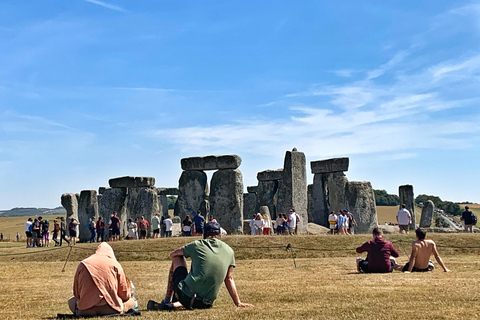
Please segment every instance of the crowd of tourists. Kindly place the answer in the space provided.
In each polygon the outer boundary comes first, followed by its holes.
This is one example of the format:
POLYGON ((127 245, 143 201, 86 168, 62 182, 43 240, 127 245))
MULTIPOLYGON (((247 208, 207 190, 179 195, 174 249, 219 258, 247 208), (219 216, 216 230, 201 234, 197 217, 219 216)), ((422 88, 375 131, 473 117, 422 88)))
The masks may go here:
POLYGON ((283 213, 279 213, 274 221, 272 221, 270 215, 267 213, 263 214, 259 213, 253 214, 253 215, 249 223, 251 235, 270 235, 274 234, 279 235, 293 235, 298 233, 298 223, 300 220, 299 215, 296 213, 294 208, 291 208, 288 215, 283 213))
POLYGON ((338 210, 338 214, 333 211, 329 215, 328 219, 330 231, 331 234, 346 235, 354 235, 357 224, 356 220, 354 219, 353 214, 346 209, 338 210))

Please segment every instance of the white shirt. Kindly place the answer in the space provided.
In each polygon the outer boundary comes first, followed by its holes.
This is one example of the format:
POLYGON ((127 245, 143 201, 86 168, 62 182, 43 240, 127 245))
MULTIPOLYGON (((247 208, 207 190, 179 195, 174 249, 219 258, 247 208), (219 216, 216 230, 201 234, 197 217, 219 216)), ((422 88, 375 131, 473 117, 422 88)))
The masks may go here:
POLYGON ((332 213, 334 214, 330 214, 328 218, 329 223, 330 222, 335 222, 332 224, 335 224, 336 223, 338 219, 336 214, 332 213))
POLYGON ((288 227, 293 228, 297 227, 296 226, 297 219, 297 215, 294 211, 293 213, 289 213, 288 218, 288 227))
POLYGON ((25 231, 30 231, 30 227, 32 224, 32 222, 30 221, 26 221, 25 226, 25 231))
POLYGON ((401 208, 397 213, 398 221, 399 225, 409 225, 410 223, 411 214, 410 213, 406 208, 401 208))
POLYGON ((128 225, 128 237, 136 239, 137 237, 137 224, 134 222, 129 222, 128 225))
POLYGON ((271 220, 269 219, 263 219, 263 228, 270 228, 271 224, 271 220))
POLYGON ((171 219, 167 218, 168 219, 165 219, 163 223, 165 224, 165 231, 172 231, 172 225, 173 223, 171 219))

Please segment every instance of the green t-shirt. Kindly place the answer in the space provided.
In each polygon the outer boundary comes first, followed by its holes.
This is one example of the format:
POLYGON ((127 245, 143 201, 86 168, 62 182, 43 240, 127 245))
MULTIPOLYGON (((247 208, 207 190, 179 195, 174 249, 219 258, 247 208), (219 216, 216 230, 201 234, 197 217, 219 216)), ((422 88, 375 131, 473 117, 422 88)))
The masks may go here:
MULTIPOLYGON (((184 281, 188 286, 190 290, 200 296, 211 300, 215 300, 225 279, 229 266, 235 266, 234 250, 218 238, 207 239, 197 240, 186 245, 182 249, 185 257, 190 257, 192 261, 191 265, 191 269, 184 281)), ((185 294, 190 295, 181 282, 179 286, 185 294)))

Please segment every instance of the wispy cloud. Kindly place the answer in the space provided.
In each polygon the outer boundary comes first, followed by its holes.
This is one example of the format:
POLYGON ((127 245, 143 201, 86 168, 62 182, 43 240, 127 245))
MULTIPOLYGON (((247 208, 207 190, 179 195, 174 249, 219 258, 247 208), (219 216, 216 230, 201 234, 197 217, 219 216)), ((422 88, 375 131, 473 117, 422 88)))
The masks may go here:
POLYGON ((105 8, 107 8, 113 10, 123 12, 125 12, 128 11, 118 6, 107 3, 102 1, 94 0, 84 0, 84 1, 101 6, 105 8))

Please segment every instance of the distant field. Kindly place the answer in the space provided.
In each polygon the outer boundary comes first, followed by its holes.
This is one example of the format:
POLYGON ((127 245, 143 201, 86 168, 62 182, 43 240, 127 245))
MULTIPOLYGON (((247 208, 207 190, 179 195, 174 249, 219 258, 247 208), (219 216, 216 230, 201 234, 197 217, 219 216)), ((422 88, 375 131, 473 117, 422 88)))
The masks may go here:
MULTIPOLYGON (((379 224, 392 223, 396 224, 397 223, 396 219, 396 215, 400 207, 396 206, 377 206, 377 212, 378 222, 379 224)), ((421 208, 415 207, 415 220, 417 223, 420 221, 421 213, 421 208)))
MULTIPOLYGON (((24 226, 29 216, 21 216, 19 217, 0 217, 0 232, 3 233, 4 240, 16 241, 16 237, 17 231, 20 235, 20 239, 21 241, 25 240, 25 230, 24 226)), ((47 219, 52 222, 51 226, 53 227, 53 221, 58 215, 43 215, 42 218, 47 219)), ((35 215, 30 218, 35 218, 35 215)))

